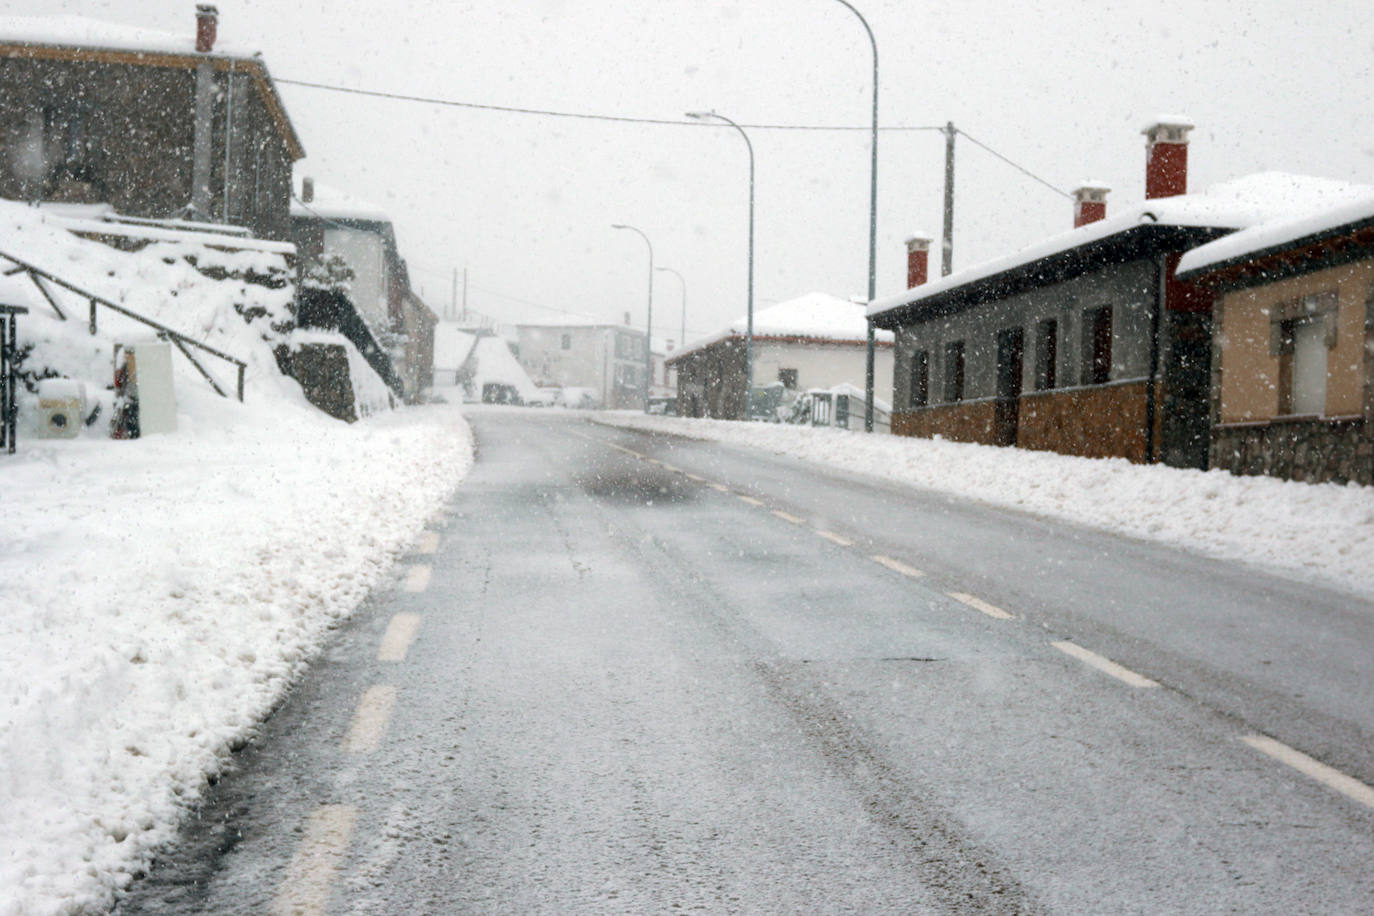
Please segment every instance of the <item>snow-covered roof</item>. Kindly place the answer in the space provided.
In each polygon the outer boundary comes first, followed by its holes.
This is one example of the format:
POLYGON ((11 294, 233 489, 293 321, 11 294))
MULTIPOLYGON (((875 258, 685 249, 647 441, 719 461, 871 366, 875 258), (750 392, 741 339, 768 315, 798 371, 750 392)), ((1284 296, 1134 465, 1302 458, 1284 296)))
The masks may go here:
POLYGON ((1242 261, 1269 251, 1283 248, 1313 237, 1332 233, 1352 224, 1374 221, 1374 187, 1352 186, 1363 191, 1351 200, 1330 206, 1314 213, 1287 216, 1263 222, 1197 248, 1184 255, 1178 267, 1178 274, 1197 274, 1205 269, 1232 262, 1242 261))
POLYGON ((539 390, 519 363, 506 340, 497 336, 486 336, 478 338, 466 362, 474 369, 472 380, 476 395, 480 397, 484 385, 493 383, 512 385, 526 402, 539 397, 539 390))
MULTIPOLYGON (((866 340, 867 328, 863 305, 822 292, 814 292, 754 312, 754 337, 806 338, 820 342, 846 342, 866 340)), ((747 316, 742 316, 726 327, 674 352, 673 359, 732 337, 741 337, 747 333, 747 316)), ((876 331, 876 341, 891 342, 893 338, 891 331, 876 331)))
POLYGON ((370 203, 354 197, 336 188, 313 181, 313 197, 310 202, 304 202, 302 186, 306 176, 300 176, 294 179, 290 214, 297 217, 316 217, 324 219, 364 221, 390 223, 391 217, 380 208, 370 203))
POLYGON ((442 320, 435 327, 433 350, 433 364, 436 370, 455 370, 461 367, 472 350, 477 339, 476 335, 463 329, 456 323, 442 320))
MULTIPOLYGON (((68 15, 58 16, 32 17, 10 16, 0 17, 0 44, 18 43, 59 47, 70 47, 195 55, 196 31, 194 19, 187 17, 185 32, 174 33, 68 15)), ((226 44, 218 40, 210 56, 231 57, 253 57, 255 50, 226 44)))
POLYGON ((216 227, 201 223, 189 223, 177 225, 178 221, 128 220, 112 212, 93 218, 51 210, 42 207, 44 221, 78 234, 139 239, 150 241, 179 242, 233 249, 259 251, 289 255, 296 254, 296 246, 291 243, 255 238, 242 233, 213 230, 217 228, 228 230, 236 227, 216 227))
POLYGON ((526 327, 547 329, 566 328, 596 328, 603 327, 620 329, 633 332, 637 329, 619 322, 596 317, 570 313, 565 313, 553 318, 527 320, 519 322, 515 327, 520 328, 526 327))
POLYGON ((1236 230, 1295 213, 1309 213, 1371 192, 1369 187, 1326 179, 1268 171, 1216 185, 1203 192, 1141 201, 1103 219, 1050 237, 1015 252, 951 274, 897 294, 875 299, 868 308, 868 316, 874 317, 954 289, 1007 272, 1063 252, 1122 233, 1144 223, 1168 226, 1236 230))

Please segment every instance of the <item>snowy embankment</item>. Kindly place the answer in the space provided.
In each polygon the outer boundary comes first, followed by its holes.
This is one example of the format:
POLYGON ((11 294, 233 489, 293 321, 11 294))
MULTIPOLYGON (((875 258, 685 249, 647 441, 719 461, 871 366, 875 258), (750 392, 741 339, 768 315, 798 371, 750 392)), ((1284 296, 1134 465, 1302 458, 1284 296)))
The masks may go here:
POLYGON ((471 433, 456 407, 430 407, 397 412, 348 426, 304 406, 253 409, 189 387, 182 397, 181 433, 118 443, 95 435, 72 441, 21 440, 19 454, 4 457, 0 513, 0 801, 0 915, 103 909, 158 844, 173 837, 179 816, 287 689, 336 622, 350 613, 389 570, 472 465, 471 433))
POLYGON ((597 422, 757 448, 942 493, 1162 543, 1216 558, 1242 562, 1285 576, 1349 591, 1368 599, 1374 598, 1374 487, 1310 485, 1262 477, 1237 477, 1222 471, 1200 471, 1135 465, 1120 459, 1098 460, 945 441, 855 433, 833 429, 649 416, 623 412, 596 415, 597 422))

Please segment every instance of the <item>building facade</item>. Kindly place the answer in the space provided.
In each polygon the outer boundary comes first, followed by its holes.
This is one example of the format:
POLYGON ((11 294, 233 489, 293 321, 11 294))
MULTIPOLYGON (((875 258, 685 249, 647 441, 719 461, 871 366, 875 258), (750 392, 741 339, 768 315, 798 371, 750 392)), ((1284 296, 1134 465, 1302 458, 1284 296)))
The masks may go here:
POLYGON ((529 376, 539 387, 576 388, 588 392, 597 405, 609 409, 634 409, 644 407, 645 355, 646 337, 644 332, 624 325, 567 322, 543 325, 527 324, 517 326, 519 362, 529 376))
POLYGON ((1299 481, 1374 484, 1374 204, 1373 200, 1314 218, 1257 227, 1191 253, 1183 264, 1183 274, 1215 293, 1211 454, 1211 465, 1239 474, 1262 474, 1299 481))
POLYGON ((1146 200, 1111 219, 1105 215, 1105 188, 1088 182, 1075 195, 1074 229, 1010 257, 981 265, 874 303, 869 312, 876 325, 896 331, 893 432, 1051 451, 1087 457, 1111 457, 1204 469, 1211 461, 1212 295, 1176 275, 1183 253, 1249 225, 1267 205, 1281 209, 1279 184, 1291 200, 1305 185, 1300 176, 1253 176, 1201 195, 1186 193, 1188 123, 1182 119, 1161 119, 1147 127, 1146 200))
POLYGON ((246 226, 259 238, 288 239, 292 164, 305 154, 261 58, 249 53, 216 53, 213 8, 201 7, 196 32, 179 37, 66 18, 51 20, 0 20, 0 196, 17 200, 110 205, 121 214, 163 219, 173 217, 246 226))
MULTIPOLYGON (((863 391, 866 372, 867 329, 861 306, 826 294, 814 293, 760 310, 755 316, 753 346, 753 386, 757 388, 781 384, 786 398, 814 388, 829 388, 847 383, 863 391)), ((746 365, 745 322, 740 319, 711 337, 673 353, 667 364, 677 372, 677 408, 680 416, 743 419, 746 415, 746 365)), ((879 331, 875 344, 876 399, 885 399, 885 387, 892 377, 892 335, 879 331)))

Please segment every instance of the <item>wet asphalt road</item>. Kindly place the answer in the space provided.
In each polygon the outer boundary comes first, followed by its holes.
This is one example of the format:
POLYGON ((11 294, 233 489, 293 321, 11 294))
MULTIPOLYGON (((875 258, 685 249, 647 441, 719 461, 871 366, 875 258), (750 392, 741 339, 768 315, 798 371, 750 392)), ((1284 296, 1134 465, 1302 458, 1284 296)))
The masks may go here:
POLYGON ((479 460, 431 537, 351 620, 161 861, 119 908, 118 913, 819 912, 988 913, 1362 913, 1374 908, 1374 809, 1342 775, 1374 783, 1374 609, 1369 603, 1139 543, 924 495, 762 454, 600 427, 564 412, 475 412, 479 460), (1307 773, 1288 747, 1331 767, 1307 773))

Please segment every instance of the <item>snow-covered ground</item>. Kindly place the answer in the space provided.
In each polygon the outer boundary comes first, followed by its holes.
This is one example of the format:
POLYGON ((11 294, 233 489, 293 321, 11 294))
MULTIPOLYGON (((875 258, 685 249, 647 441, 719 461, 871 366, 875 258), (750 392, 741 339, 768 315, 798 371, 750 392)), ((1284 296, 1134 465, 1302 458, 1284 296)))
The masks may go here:
POLYGON ((20 438, 18 454, 0 457, 0 872, 0 915, 47 914, 103 909, 159 843, 173 837, 179 816, 301 671, 330 629, 378 585, 464 476, 472 461, 471 434, 457 407, 435 406, 387 413, 350 426, 326 417, 303 402, 250 396, 247 406, 219 398, 203 385, 178 388, 178 433, 117 442, 95 432, 70 442, 20 438))
POLYGON ((834 429, 649 416, 632 412, 590 414, 601 423, 757 448, 921 488, 1167 544, 1212 557, 1243 562, 1294 579, 1330 586, 1374 600, 1374 487, 1296 484, 1265 477, 1237 477, 1222 471, 1207 472, 1131 464, 1123 460, 1097 460, 944 441, 865 434, 834 429))

